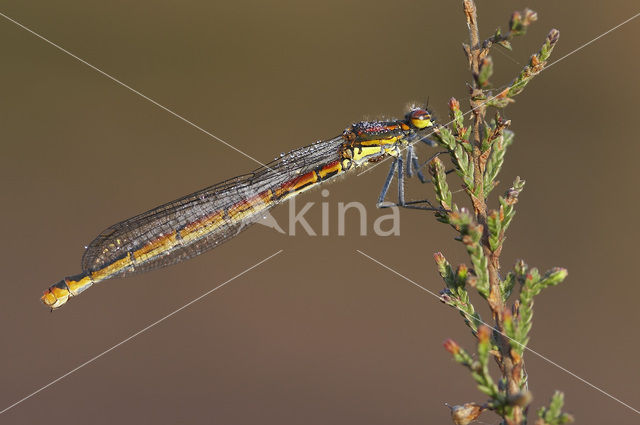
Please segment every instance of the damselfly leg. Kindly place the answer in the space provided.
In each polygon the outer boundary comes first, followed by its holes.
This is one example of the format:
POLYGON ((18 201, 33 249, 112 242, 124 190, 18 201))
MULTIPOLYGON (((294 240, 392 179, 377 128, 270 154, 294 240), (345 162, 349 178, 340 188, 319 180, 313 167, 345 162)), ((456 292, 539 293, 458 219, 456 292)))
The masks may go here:
MULTIPOLYGON (((419 163, 419 159, 415 152, 412 142, 407 147, 406 175, 411 178, 415 172, 422 184, 423 183, 427 183, 431 180, 427 180, 424 176, 421 169, 438 154, 437 154, 421 165, 419 163)), ((425 137, 419 140, 421 142, 426 144, 430 147, 437 147, 437 143, 425 137)))
MULTIPOLYGON (((405 201, 404 188, 405 175, 409 178, 415 174, 422 183, 430 183, 432 179, 426 179, 422 172, 422 168, 437 156, 446 152, 437 152, 421 165, 412 145, 410 143, 406 149, 406 158, 404 159, 399 151, 394 158, 378 199, 377 208, 387 208, 395 206, 412 209, 417 209, 433 211, 441 211, 442 209, 434 206, 428 199, 412 201, 405 201), (397 203, 386 202, 385 198, 391 185, 394 175, 397 175, 398 185, 398 198, 397 203)), ((420 140, 430 146, 436 146, 433 141, 426 139, 420 140)), ((454 171, 454 170, 446 170, 446 175, 454 171)))

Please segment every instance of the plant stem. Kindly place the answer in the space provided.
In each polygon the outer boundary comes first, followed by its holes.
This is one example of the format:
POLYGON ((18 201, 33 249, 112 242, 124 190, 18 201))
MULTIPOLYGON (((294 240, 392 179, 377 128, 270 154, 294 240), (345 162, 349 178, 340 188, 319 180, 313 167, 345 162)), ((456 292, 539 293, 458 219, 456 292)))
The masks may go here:
MULTIPOLYGON (((489 107, 501 109, 507 106, 544 67, 559 37, 559 32, 552 28, 538 53, 532 55, 528 63, 510 85, 495 96, 490 91, 490 78, 493 73, 493 62, 488 52, 494 44, 511 50, 511 38, 525 34, 528 26, 537 19, 537 14, 529 9, 512 13, 507 33, 498 28, 490 38, 482 41, 479 35, 476 5, 473 0, 463 0, 463 8, 469 33, 470 44, 463 44, 473 79, 468 85, 470 94, 471 122, 467 128, 458 100, 450 98, 451 127, 441 125, 434 131, 439 143, 446 148, 472 205, 473 213, 456 205, 446 180, 445 165, 436 157, 430 162, 429 171, 433 178, 435 194, 442 209, 436 212, 437 220, 450 225, 459 233, 458 239, 463 243, 471 261, 472 269, 461 263, 455 270, 441 253, 435 253, 434 258, 446 286, 441 293, 442 301, 460 311, 478 342, 478 356, 476 360, 453 341, 448 339, 444 345, 456 361, 469 369, 480 391, 491 398, 484 404, 471 402, 451 407, 455 425, 468 425, 485 410, 493 410, 508 425, 524 425, 531 400, 522 356, 529 340, 533 314, 533 299, 544 288, 557 285, 565 279, 568 271, 556 267, 541 275, 537 268, 529 268, 522 260, 502 279, 500 275, 500 257, 506 232, 515 214, 514 207, 525 183, 517 176, 511 188, 498 198, 498 209, 488 209, 487 197, 498 184, 496 178, 503 164, 507 147, 513 143, 513 132, 506 129, 511 125, 497 114, 495 120, 487 121, 486 114, 489 107), (476 289, 479 295, 488 302, 494 325, 488 328, 470 301, 466 285, 476 289), (491 378, 488 363, 492 356, 502 373, 498 383, 491 378), (520 288, 520 296, 511 304, 508 300, 517 284, 520 288)), ((544 425, 557 425, 567 423, 573 418, 561 410, 563 403, 562 393, 557 393, 548 407, 540 410, 537 415, 544 425)))
MULTIPOLYGON (((484 178, 489 151, 482 152, 482 136, 485 124, 486 106, 485 94, 477 81, 480 71, 480 61, 488 54, 488 49, 480 45, 476 6, 473 0, 463 0, 463 6, 469 32, 470 46, 466 49, 473 78, 470 88, 470 103, 473 113, 472 139, 473 143, 472 159, 474 166, 474 187, 467 189, 473 205, 475 218, 479 224, 483 226, 483 250, 488 259, 489 284, 490 290, 488 301, 498 332, 493 333, 500 351, 500 358, 495 358, 507 383, 507 397, 514 397, 521 392, 520 384, 524 365, 521 357, 514 358, 510 348, 510 343, 504 336, 504 327, 503 320, 506 306, 501 293, 499 272, 500 268, 500 249, 493 251, 489 248, 487 218, 488 213, 484 191, 484 178)), ((512 424, 520 424, 524 423, 523 409, 519 406, 513 406, 512 424)))

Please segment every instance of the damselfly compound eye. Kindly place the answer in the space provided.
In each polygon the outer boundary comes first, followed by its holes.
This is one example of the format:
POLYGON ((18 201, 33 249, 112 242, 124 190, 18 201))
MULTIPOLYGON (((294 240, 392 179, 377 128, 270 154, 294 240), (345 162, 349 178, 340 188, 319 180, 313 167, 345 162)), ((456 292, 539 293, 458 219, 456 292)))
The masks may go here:
POLYGON ((422 129, 433 126, 433 124, 430 113, 423 109, 415 109, 408 114, 409 121, 411 125, 418 129, 422 129))

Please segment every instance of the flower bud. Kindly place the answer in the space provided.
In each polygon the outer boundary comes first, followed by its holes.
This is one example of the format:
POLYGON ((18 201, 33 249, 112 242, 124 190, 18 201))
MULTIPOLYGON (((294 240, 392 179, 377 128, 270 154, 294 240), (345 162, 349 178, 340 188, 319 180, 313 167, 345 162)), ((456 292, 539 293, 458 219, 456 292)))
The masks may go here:
POLYGON ((460 105, 458 100, 453 97, 449 100, 449 107, 452 112, 455 112, 459 110, 460 109, 460 105))
POLYGON ((488 342, 491 334, 491 330, 489 327, 485 325, 481 325, 478 329, 477 336, 480 342, 488 342))
POLYGON ((458 354, 460 350, 460 346, 454 341, 451 339, 447 339, 443 344, 445 349, 450 353, 454 355, 458 354))

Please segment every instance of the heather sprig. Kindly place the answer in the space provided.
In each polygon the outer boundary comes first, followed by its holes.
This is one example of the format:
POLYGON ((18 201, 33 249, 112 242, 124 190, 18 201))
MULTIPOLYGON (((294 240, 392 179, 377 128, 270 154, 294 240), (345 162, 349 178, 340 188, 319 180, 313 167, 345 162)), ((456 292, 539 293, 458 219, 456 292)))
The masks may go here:
MULTIPOLYGON (((454 360, 468 369, 477 387, 488 399, 482 403, 470 402, 451 407, 452 419, 458 425, 468 424, 486 410, 491 410, 500 416, 506 425, 526 424, 526 416, 532 397, 528 389, 528 378, 524 364, 524 356, 533 322, 534 299, 545 288, 558 285, 567 277, 567 270, 555 267, 543 274, 521 261, 505 274, 501 273, 500 259, 507 233, 516 213, 516 205, 524 188, 525 181, 516 176, 511 186, 498 198, 496 208, 488 207, 489 195, 499 184, 497 178, 503 167, 507 150, 514 142, 514 134, 510 129, 512 122, 502 117, 499 109, 491 120, 486 117, 488 108, 497 109, 507 107, 544 68, 560 35, 555 28, 549 32, 541 48, 508 86, 495 94, 491 89, 491 77, 495 68, 489 52, 495 47, 512 49, 511 41, 517 36, 523 36, 530 25, 537 20, 537 14, 529 9, 512 13, 507 32, 497 29, 492 36, 484 40, 479 39, 476 7, 473 0, 462 0, 471 43, 463 45, 472 75, 469 96, 472 113, 466 121, 458 100, 449 100, 450 124, 435 129, 435 139, 446 151, 471 205, 469 209, 454 201, 443 161, 437 157, 428 164, 439 209, 435 213, 438 220, 453 227, 469 258, 470 266, 462 264, 454 268, 441 252, 433 255, 445 285, 439 296, 444 303, 458 310, 477 341, 476 354, 472 355, 450 339, 445 342, 445 347, 452 355, 454 360), (483 320, 472 303, 469 291, 474 289, 487 302, 491 313, 491 324, 483 320), (489 366, 490 359, 496 362, 501 376, 493 379, 489 366)), ((563 394, 557 391, 549 405, 538 410, 537 425, 565 424, 573 419, 563 411, 563 394)))

